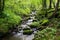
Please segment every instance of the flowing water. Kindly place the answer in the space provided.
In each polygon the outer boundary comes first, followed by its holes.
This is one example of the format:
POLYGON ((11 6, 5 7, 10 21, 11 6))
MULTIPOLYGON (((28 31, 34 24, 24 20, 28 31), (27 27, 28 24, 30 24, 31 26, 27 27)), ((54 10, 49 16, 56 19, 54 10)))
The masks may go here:
MULTIPOLYGON (((35 31, 36 29, 33 29, 34 33, 31 34, 32 35, 24 35, 23 33, 23 29, 26 28, 31 28, 27 25, 30 25, 33 21, 34 17, 35 18, 34 14, 35 16, 36 12, 32 12, 30 15, 30 19, 28 20, 26 21, 28 22, 24 21, 21 25, 22 29, 16 34, 11 37, 7 38, 7 40, 32 40, 34 38, 34 34, 35 33, 37 32, 35 31)), ((14 33, 14 32, 13 31, 13 33, 14 33)), ((4 38, 4 40, 5 40, 5 39, 4 38)))

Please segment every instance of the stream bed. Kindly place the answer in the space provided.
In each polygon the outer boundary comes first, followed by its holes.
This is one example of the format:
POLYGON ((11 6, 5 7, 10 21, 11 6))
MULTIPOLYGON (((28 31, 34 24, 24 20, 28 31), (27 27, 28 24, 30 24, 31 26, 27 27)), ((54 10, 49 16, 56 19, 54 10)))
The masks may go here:
POLYGON ((36 12, 32 12, 30 15, 30 19, 27 20, 27 23, 25 20, 21 25, 22 29, 17 33, 11 37, 10 37, 6 39, 3 40, 33 40, 34 36, 34 34, 38 31, 34 31, 37 29, 32 29, 34 32, 30 35, 24 35, 23 33, 23 29, 26 28, 31 28, 27 25, 30 25, 33 21, 34 17, 35 18, 34 14, 35 16, 36 12))

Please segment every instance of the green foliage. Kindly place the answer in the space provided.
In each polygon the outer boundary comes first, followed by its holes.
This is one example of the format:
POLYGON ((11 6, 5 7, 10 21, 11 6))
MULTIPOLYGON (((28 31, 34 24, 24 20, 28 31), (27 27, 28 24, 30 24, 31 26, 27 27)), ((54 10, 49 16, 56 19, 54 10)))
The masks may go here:
POLYGON ((60 12, 59 11, 60 11, 60 9, 59 8, 56 14, 57 17, 54 17, 52 18, 51 16, 53 15, 54 11, 56 10, 53 8, 52 9, 46 9, 46 10, 43 10, 42 9, 37 11, 36 18, 39 21, 39 23, 42 24, 40 25, 41 26, 41 28, 44 28, 43 30, 38 31, 38 33, 35 34, 35 38, 33 40, 55 40, 56 39, 56 40, 60 40, 59 38, 60 38, 60 35, 59 34, 60 34, 60 31, 58 29, 60 29, 60 21, 59 20, 60 20, 59 16, 60 14, 59 14, 60 12), (44 27, 46 26, 46 27, 49 27, 45 29, 44 27), (51 17, 51 19, 48 19, 49 17, 51 17), (56 33, 57 31, 58 30, 59 32, 58 33, 56 33), (55 34, 58 34, 58 35, 55 34), (50 24, 48 25, 48 24, 50 24), (55 27, 53 28, 53 27, 55 27), (55 28, 57 28, 55 29, 55 28), (50 28, 51 27, 51 28, 50 28), (59 34, 58 33, 59 33, 59 34), (59 36, 58 35, 59 35, 59 36))
POLYGON ((44 19, 47 13, 46 14, 46 9, 41 9, 37 11, 36 18, 37 19, 39 20, 44 19))
POLYGON ((54 40, 55 39, 56 29, 52 28, 48 28, 47 26, 47 28, 41 31, 37 31, 39 32, 35 34, 35 38, 32 40, 54 40))
POLYGON ((22 16, 26 15, 27 17, 30 12, 29 6, 27 5, 31 4, 26 1, 20 0, 15 1, 17 0, 8 0, 10 1, 6 0, 5 5, 5 9, 7 10, 11 10, 13 14, 14 13, 18 15, 22 16))
MULTIPOLYGON (((14 14, 11 10, 7 9, 5 9, 4 13, 2 13, 6 15, 5 16, 4 18, 0 18, 0 22, 1 20, 0 25, 0 32, 1 32, 5 33, 9 31, 9 28, 13 27, 15 25, 19 24, 20 21, 21 23, 21 17, 19 17, 19 16, 14 14)), ((1 15, 3 16, 5 15, 1 15)))
POLYGON ((7 15, 6 20, 7 18, 8 22, 12 23, 16 23, 17 24, 20 20, 21 22, 21 16, 20 18, 17 14, 16 16, 14 13, 13 14, 11 10, 6 10, 3 12, 7 15))
POLYGON ((9 28, 13 27, 15 25, 19 24, 20 21, 21 23, 21 18, 20 17, 15 15, 16 16, 9 16, 4 18, 0 18, 0 22, 1 20, 0 25, 0 32, 3 31, 1 32, 5 33, 9 31, 9 28))
MULTIPOLYGON (((57 0, 52 0, 52 6, 51 4, 52 8, 50 9, 49 10, 50 1, 48 0, 46 0, 46 5, 44 5, 45 0, 5 0, 4 3, 5 4, 4 7, 4 11, 1 13, 0 11, 0 33, 3 32, 1 33, 5 33, 9 31, 9 29, 15 27, 17 25, 21 26, 20 25, 19 22, 20 24, 23 19, 28 20, 29 18, 29 14, 33 12, 31 11, 36 11, 36 19, 38 20, 32 20, 36 22, 34 22, 30 25, 28 25, 32 28, 41 28, 41 29, 46 26, 47 27, 47 25, 49 27, 55 27, 59 29, 60 27, 60 22, 59 24, 60 20, 60 19, 57 18, 60 18, 60 8, 58 9, 57 14, 58 17, 55 18, 55 17, 52 19, 47 19, 50 18, 52 16, 55 10, 54 5, 56 5, 57 0), (46 8, 43 7, 46 6, 46 8), (50 25, 48 25, 48 24, 49 24, 50 25), (52 26, 51 25, 52 23, 52 26)), ((47 29, 43 29, 43 30, 38 32, 35 36, 35 39, 33 40, 54 40, 56 31, 57 30, 53 28, 45 28, 47 29)), ((22 30, 25 31, 22 33, 27 34, 31 34, 33 31, 28 28, 22 30)), ((58 40, 59 40, 60 37, 58 37, 58 40)), ((1 5, 0 8, 1 10, 1 5)), ((59 5, 60 7, 60 4, 59 5)), ((34 16, 35 16, 35 15, 34 14, 34 16)))
POLYGON ((30 6, 32 11, 39 10, 39 9, 41 6, 41 1, 43 0, 31 0, 31 6, 30 6))

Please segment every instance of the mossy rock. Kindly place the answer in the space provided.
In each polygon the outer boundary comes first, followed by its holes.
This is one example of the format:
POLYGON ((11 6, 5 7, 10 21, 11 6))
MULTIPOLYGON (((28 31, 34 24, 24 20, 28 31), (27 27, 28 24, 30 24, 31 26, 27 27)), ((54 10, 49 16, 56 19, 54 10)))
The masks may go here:
POLYGON ((34 19, 33 22, 37 22, 37 19, 34 19))
POLYGON ((32 27, 30 28, 38 28, 40 26, 39 22, 34 22, 28 26, 32 27))
POLYGON ((29 35, 33 33, 33 31, 29 29, 25 30, 27 29, 23 30, 23 34, 25 35, 29 35))
POLYGON ((48 19, 44 19, 40 21, 40 25, 44 26, 48 25, 49 21, 48 19))
POLYGON ((25 28, 22 30, 30 30, 30 28, 25 28))

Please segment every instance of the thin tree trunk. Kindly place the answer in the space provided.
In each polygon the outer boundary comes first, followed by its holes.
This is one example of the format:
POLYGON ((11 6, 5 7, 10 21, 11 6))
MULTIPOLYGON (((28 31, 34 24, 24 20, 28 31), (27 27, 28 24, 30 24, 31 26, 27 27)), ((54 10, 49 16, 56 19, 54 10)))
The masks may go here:
POLYGON ((53 0, 53 5, 55 9, 55 2, 53 0))
POLYGON ((0 0, 0 10, 1 14, 4 9, 4 0, 0 0))
POLYGON ((54 13, 52 14, 55 15, 57 13, 59 5, 59 2, 60 0, 57 0, 57 1, 54 13))
POLYGON ((4 0, 0 0, 0 17, 2 17, 4 9, 4 0))
POLYGON ((3 0, 0 0, 0 13, 2 12, 2 8, 1 10, 2 5, 1 1, 3 0))
POLYGON ((52 8, 52 0, 50 0, 49 9, 52 8))
POLYGON ((2 11, 4 11, 4 6, 5 0, 3 0, 3 2, 2 11))
POLYGON ((53 17, 56 17, 54 16, 58 14, 57 13, 59 5, 60 0, 57 0, 56 7, 55 5, 55 10, 51 17, 49 17, 49 19, 53 17))
POLYGON ((42 0, 42 5, 43 9, 46 9, 46 0, 42 0))

